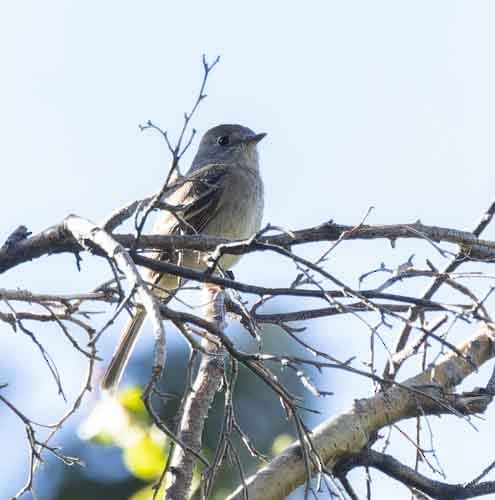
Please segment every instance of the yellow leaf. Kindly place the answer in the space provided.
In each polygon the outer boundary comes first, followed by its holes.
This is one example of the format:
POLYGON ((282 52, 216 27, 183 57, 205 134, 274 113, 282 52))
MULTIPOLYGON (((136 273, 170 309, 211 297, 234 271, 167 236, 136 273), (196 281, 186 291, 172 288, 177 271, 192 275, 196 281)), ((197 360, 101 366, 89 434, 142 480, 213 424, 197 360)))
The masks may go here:
POLYGON ((147 480, 152 480, 158 477, 162 471, 166 462, 166 458, 164 448, 151 439, 149 435, 145 434, 132 445, 124 449, 123 456, 123 460, 130 472, 140 479, 147 480))
POLYGON ((121 405, 135 417, 141 420, 148 420, 148 415, 145 407, 143 402, 141 398, 141 389, 135 386, 133 387, 127 388, 119 392, 118 398, 121 405))

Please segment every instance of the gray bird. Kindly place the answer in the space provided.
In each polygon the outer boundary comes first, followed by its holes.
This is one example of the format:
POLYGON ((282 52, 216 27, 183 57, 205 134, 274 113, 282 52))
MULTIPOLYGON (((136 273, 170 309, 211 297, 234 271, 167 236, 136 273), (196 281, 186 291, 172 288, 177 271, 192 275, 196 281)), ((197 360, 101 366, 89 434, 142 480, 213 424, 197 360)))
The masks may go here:
MULTIPOLYGON (((191 166, 185 177, 175 184, 179 186, 167 197, 166 202, 171 205, 183 207, 176 216, 169 211, 162 211, 154 223, 153 234, 169 235, 181 232, 187 234, 201 234, 234 239, 247 239, 260 229, 263 213, 264 202, 263 185, 259 170, 257 144, 266 134, 256 134, 246 126, 226 124, 217 126, 207 131, 202 138, 191 166)), ((122 333, 113 357, 101 383, 102 389, 111 391, 117 387, 124 371, 146 316, 144 309, 138 305, 122 333)), ((196 269, 206 269, 206 257, 204 253, 189 250, 180 252, 165 252, 155 253, 153 257, 196 269)), ((180 285, 180 279, 176 276, 145 270, 143 278, 159 286, 152 290, 161 297, 166 297, 180 285)), ((218 264, 225 270, 237 263, 241 256, 224 255, 218 264)))

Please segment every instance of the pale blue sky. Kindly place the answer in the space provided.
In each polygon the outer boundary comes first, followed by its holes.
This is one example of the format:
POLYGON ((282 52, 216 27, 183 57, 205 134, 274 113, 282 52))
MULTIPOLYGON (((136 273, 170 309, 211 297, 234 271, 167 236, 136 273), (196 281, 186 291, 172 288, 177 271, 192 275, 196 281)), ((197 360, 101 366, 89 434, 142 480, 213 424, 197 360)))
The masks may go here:
MULTIPOLYGON (((201 77, 201 53, 222 58, 209 83, 207 98, 193 123, 200 133, 221 122, 239 122, 269 135, 260 146, 267 198, 265 221, 295 229, 333 219, 340 223, 357 224, 370 205, 376 206, 369 222, 384 223, 416 221, 467 230, 494 197, 495 37, 495 3, 488 1, 399 1, 243 2, 100 1, 4 1, 0 5, 0 163, 2 171, 0 241, 21 222, 37 232, 72 212, 98 221, 122 203, 150 194, 161 184, 168 162, 167 152, 157 135, 139 133, 138 124, 151 119, 174 133, 182 124, 182 113, 190 107, 201 77)), ((30 344, 1 327, 5 336, 0 351, 3 366, 24 365, 11 394, 20 400, 28 386, 42 385, 31 397, 30 415, 50 420, 62 407, 53 401, 56 395, 30 344)), ((44 291, 85 289, 98 282, 98 273, 106 269, 103 264, 88 265, 86 273, 76 274, 69 257, 51 257, 9 272, 1 285, 44 291)), ((490 426, 482 423, 479 434, 451 419, 443 419, 443 455, 451 481, 468 479, 494 458, 482 449, 490 426), (478 453, 470 467, 447 460, 462 449, 448 442, 448 435, 461 429, 478 453)), ((395 264, 417 250, 426 257, 426 247, 402 243, 396 253, 385 250, 386 244, 356 244, 343 246, 329 267, 353 286, 360 271, 378 266, 386 253, 395 264)), ((237 275, 261 283, 283 283, 287 270, 276 258, 248 258, 237 267, 237 275)), ((0 456, 0 479, 18 474, 24 451, 12 441, 0 456)), ((345 407, 355 398, 369 395, 369 386, 353 379, 339 403, 345 407)), ((12 433, 13 420, 0 406, 0 440, 12 433)), ((350 329, 348 322, 331 322, 332 332, 350 329)), ((53 355, 65 355, 68 346, 53 343, 53 355)), ((356 336, 366 349, 367 341, 355 324, 356 336)), ((388 498, 406 497, 402 488, 388 498)), ((495 237, 492 227, 486 237, 495 237)), ((10 377, 2 372, 0 382, 10 377)), ((377 498, 387 498, 383 489, 377 498)))

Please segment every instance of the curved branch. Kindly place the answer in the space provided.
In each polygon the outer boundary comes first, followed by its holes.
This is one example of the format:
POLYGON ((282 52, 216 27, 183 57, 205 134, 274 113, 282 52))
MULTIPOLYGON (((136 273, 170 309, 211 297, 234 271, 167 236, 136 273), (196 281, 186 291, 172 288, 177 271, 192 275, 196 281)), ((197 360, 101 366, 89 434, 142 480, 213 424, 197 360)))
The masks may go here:
POLYGON ((152 370, 152 381, 156 382, 162 372, 165 358, 165 334, 158 303, 142 278, 135 264, 127 251, 105 231, 87 220, 77 216, 71 215, 65 219, 63 232, 70 234, 79 245, 93 249, 98 249, 114 261, 118 267, 127 277, 130 287, 136 291, 140 302, 146 310, 148 319, 151 323, 156 341, 155 343, 154 360, 152 370))
MULTIPOLYGON (((446 356, 436 365, 401 384, 416 389, 414 393, 402 387, 394 387, 371 398, 356 400, 352 408, 324 422, 313 430, 312 435, 314 444, 328 468, 332 469, 341 460, 350 454, 359 454, 379 429, 398 421, 420 415, 447 413, 449 408, 456 412, 465 413, 483 411, 491 401, 492 396, 481 392, 465 395, 466 400, 458 395, 447 394, 447 390, 459 384, 478 367, 495 356, 494 345, 494 331, 491 326, 484 326, 470 339, 457 347, 463 355, 462 359, 453 352, 446 356), (417 390, 425 393, 428 397, 418 397, 417 390)), ((296 442, 246 481, 250 500, 271 500, 283 498, 305 481, 305 469, 301 454, 300 444, 296 442)), ((239 487, 228 499, 231 500, 243 498, 243 488, 239 487)))
POLYGON ((361 466, 372 467, 410 487, 418 490, 436 499, 466 499, 495 493, 495 481, 490 481, 474 484, 467 484, 463 483, 455 484, 450 484, 430 479, 411 468, 403 464, 390 455, 377 452, 373 450, 366 450, 352 460, 353 463, 349 466, 349 470, 357 466, 361 466))

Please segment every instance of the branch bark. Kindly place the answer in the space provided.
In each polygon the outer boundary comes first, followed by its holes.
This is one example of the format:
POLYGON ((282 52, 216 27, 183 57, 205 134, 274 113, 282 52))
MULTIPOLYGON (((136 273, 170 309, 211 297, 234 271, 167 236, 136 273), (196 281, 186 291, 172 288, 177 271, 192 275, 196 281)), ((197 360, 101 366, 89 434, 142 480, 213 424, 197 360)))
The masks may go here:
MULTIPOLYGON (((211 342, 205 338, 202 342, 202 348, 209 354, 203 354, 197 375, 193 385, 185 396, 177 432, 178 441, 199 454, 201 450, 202 436, 209 409, 221 384, 224 371, 224 352, 217 342, 211 342)), ((175 444, 165 478, 165 485, 164 500, 189 499, 195 462, 195 456, 187 451, 184 447, 175 444)), ((225 317, 224 298, 224 291, 217 287, 205 287, 206 302, 205 311, 205 319, 217 328, 223 330, 225 317)))
POLYGON ((136 266, 129 254, 124 247, 112 238, 108 233, 91 222, 78 216, 71 215, 65 219, 62 232, 71 235, 73 240, 83 248, 98 249, 114 261, 119 269, 123 272, 127 279, 131 290, 135 290, 140 302, 146 310, 148 320, 151 324, 155 338, 154 359, 152 370, 152 381, 156 382, 160 376, 163 369, 165 357, 165 333, 158 303, 146 284, 142 279, 136 266))
MULTIPOLYGON (((495 241, 481 239, 472 233, 455 229, 424 225, 420 223, 387 225, 363 225, 356 227, 327 223, 316 227, 294 231, 288 234, 261 237, 257 239, 234 243, 230 240, 201 235, 173 236, 141 235, 135 249, 189 249, 201 251, 213 250, 222 245, 222 253, 235 254, 244 254, 267 249, 266 245, 276 245, 284 247, 312 242, 318 242, 344 240, 357 240, 386 239, 392 242, 400 238, 424 239, 431 242, 445 242, 460 245, 464 255, 476 259, 495 259, 495 241)), ((20 264, 48 254, 66 252, 76 253, 83 249, 67 230, 66 225, 62 222, 26 239, 20 241, 0 250, 0 274, 20 264)), ((135 235, 123 234, 111 235, 115 241, 127 248, 134 248, 136 241, 135 235)))
MULTIPOLYGON (((384 392, 370 398, 357 400, 352 408, 326 421, 314 429, 312 433, 313 442, 324 462, 330 471, 344 457, 361 452, 378 430, 397 421, 424 414, 449 413, 461 409, 456 403, 456 397, 447 393, 449 389, 459 384, 477 368, 494 356, 494 330, 492 326, 484 326, 470 339, 458 346, 458 350, 463 354, 463 358, 451 353, 442 358, 438 364, 416 376, 405 381, 402 385, 415 389, 414 393, 402 387, 395 386, 384 392), (418 396, 418 389, 425 396, 418 396), (471 362, 465 361, 468 356, 471 362)), ((269 500, 282 499, 306 480, 305 469, 301 454, 300 444, 296 442, 246 481, 250 500, 269 500)), ((492 399, 492 395, 479 393, 475 396, 476 408, 470 406, 469 398, 464 400, 465 412, 483 411, 492 399)), ((231 500, 244 498, 243 487, 239 487, 227 498, 231 500)))
POLYGON ((361 454, 353 459, 353 463, 349 468, 349 470, 357 466, 365 466, 374 468, 410 487, 420 491, 438 500, 466 499, 490 494, 495 492, 495 481, 490 481, 474 484, 450 484, 430 479, 422 474, 403 464, 390 455, 377 452, 373 450, 364 450, 361 454))

